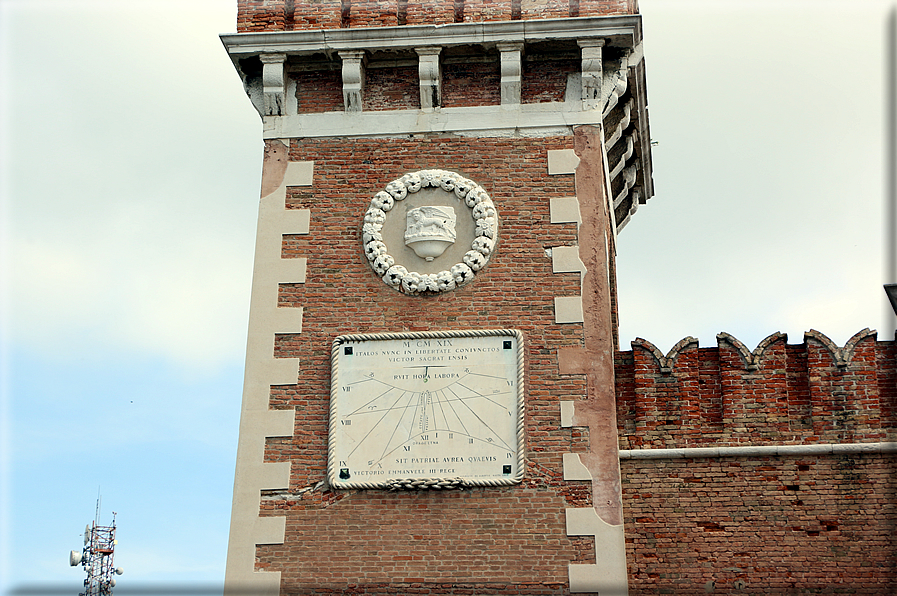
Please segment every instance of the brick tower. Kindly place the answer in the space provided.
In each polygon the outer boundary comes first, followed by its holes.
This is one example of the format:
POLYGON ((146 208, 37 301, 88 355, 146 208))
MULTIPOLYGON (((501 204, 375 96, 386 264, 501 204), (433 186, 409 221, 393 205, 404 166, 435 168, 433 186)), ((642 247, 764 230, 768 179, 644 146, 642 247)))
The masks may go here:
POLYGON ((617 342, 614 256, 616 235, 653 192, 640 20, 635 0, 239 0, 238 33, 221 37, 262 120, 265 147, 242 408, 225 592, 258 594, 363 593, 626 594, 627 585, 613 363, 617 342))

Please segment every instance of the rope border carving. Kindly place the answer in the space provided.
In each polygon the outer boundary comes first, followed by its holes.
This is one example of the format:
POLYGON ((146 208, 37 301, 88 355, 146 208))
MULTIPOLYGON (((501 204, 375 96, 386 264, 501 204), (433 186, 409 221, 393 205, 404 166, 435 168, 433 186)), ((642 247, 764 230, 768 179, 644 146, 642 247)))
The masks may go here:
POLYGON ((512 329, 445 331, 342 335, 334 339, 331 350, 331 386, 328 431, 328 450, 327 479, 331 487, 341 489, 383 489, 394 490, 460 489, 474 487, 484 487, 507 486, 518 484, 523 480, 525 465, 524 407, 525 403, 524 344, 523 335, 520 331, 512 329), (517 341, 517 419, 516 423, 517 445, 517 471, 514 477, 498 479, 483 480, 460 478, 393 478, 378 482, 336 482, 337 469, 334 442, 337 422, 336 399, 339 386, 338 367, 338 359, 340 348, 344 343, 365 341, 388 340, 446 339, 458 337, 494 337, 496 336, 514 337, 517 341))

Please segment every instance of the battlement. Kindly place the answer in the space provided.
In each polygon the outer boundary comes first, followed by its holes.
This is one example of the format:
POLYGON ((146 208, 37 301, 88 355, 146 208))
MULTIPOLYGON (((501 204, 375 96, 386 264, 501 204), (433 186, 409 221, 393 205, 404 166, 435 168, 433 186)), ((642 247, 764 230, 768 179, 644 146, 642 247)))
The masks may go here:
POLYGON ((238 0, 238 32, 282 31, 413 25, 437 25, 451 23, 522 20, 630 14, 637 14, 637 0, 238 0))
POLYGON ((702 445, 728 446, 770 443, 784 444, 856 442, 893 440, 897 434, 897 346, 894 341, 878 341, 876 332, 864 328, 839 349, 826 335, 814 330, 806 332, 802 344, 788 344, 786 334, 776 332, 767 337, 752 351, 728 333, 717 334, 717 347, 699 347, 697 338, 685 337, 665 355, 649 341, 639 338, 631 342, 632 350, 615 353, 617 413, 621 449, 690 447, 702 445))

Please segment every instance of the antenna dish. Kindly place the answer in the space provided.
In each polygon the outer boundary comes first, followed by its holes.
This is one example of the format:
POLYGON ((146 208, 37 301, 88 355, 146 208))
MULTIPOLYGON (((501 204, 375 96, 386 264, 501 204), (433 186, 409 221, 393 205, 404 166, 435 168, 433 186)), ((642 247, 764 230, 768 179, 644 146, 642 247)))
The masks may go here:
POLYGON ((82 555, 79 551, 72 550, 70 553, 70 566, 75 566, 79 565, 82 559, 82 555))
POLYGON ((122 567, 118 567, 114 570, 117 575, 122 575, 123 573, 124 572, 122 567))
POLYGON ((84 545, 88 544, 90 540, 90 525, 86 525, 85 527, 84 538, 84 545))

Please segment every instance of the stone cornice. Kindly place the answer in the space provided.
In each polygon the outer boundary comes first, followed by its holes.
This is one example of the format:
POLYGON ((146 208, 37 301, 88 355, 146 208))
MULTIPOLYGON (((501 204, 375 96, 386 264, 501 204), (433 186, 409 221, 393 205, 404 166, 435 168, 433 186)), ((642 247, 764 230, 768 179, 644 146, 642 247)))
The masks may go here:
POLYGON ((600 123, 600 112, 559 110, 563 103, 548 104, 518 104, 510 106, 482 106, 415 110, 377 111, 356 113, 334 112, 311 114, 297 114, 279 117, 266 117, 263 135, 265 139, 300 137, 384 137, 401 135, 431 133, 480 134, 488 130, 495 136, 545 136, 571 134, 570 126, 600 123))
POLYGON ((251 101, 264 120, 265 139, 304 137, 380 137, 433 133, 469 136, 533 136, 570 135, 576 126, 612 123, 607 150, 615 152, 610 179, 617 230, 623 228, 639 206, 654 195, 640 15, 616 15, 610 16, 381 27, 221 34, 221 39, 243 81, 251 101), (474 57, 499 54, 501 105, 445 108, 442 98, 442 62, 448 59, 447 47, 472 47, 474 57), (405 61, 417 54, 420 109, 363 110, 367 62, 381 51, 405 61), (564 102, 521 104, 523 58, 529 47, 550 54, 580 54, 580 75, 568 78, 564 102), (289 73, 306 65, 328 68, 342 61, 343 110, 303 114, 297 102, 289 73))
POLYGON ((615 16, 445 24, 441 25, 412 25, 408 26, 223 34, 219 37, 232 58, 237 59, 265 53, 283 53, 297 55, 334 51, 363 49, 371 51, 384 50, 405 50, 425 46, 492 45, 509 42, 536 42, 552 40, 564 40, 603 39, 607 47, 633 48, 642 40, 641 19, 639 15, 615 16))

